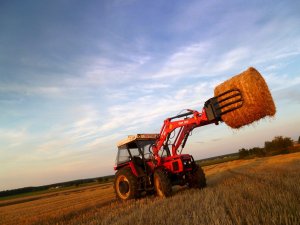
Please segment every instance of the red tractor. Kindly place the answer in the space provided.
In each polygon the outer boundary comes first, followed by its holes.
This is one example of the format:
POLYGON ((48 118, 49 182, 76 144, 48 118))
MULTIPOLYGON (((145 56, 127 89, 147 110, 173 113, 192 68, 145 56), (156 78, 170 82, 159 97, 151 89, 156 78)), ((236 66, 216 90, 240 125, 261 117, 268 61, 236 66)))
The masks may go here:
POLYGON ((155 193, 159 196, 167 197, 172 195, 172 185, 186 185, 191 188, 203 188, 207 185, 205 175, 201 167, 196 164, 192 155, 181 153, 193 129, 210 124, 217 124, 222 121, 221 116, 242 106, 243 100, 241 93, 237 88, 223 93, 206 101, 201 113, 195 110, 189 110, 185 113, 166 119, 159 134, 143 134, 131 135, 118 143, 118 151, 115 168, 116 172, 115 176, 114 187, 117 199, 125 200, 137 198, 148 193, 155 193))

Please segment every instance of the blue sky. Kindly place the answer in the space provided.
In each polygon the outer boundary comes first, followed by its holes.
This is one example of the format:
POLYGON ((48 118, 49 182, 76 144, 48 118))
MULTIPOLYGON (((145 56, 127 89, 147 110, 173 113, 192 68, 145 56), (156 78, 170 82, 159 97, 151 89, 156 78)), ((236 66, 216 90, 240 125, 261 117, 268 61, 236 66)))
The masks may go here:
POLYGON ((229 128, 224 124, 207 126, 195 130, 186 147, 186 151, 198 159, 236 151, 243 147, 263 146, 265 140, 270 140, 277 135, 289 136, 297 140, 300 134, 300 89, 300 3, 296 1, 139 1, 132 0, 92 1, 63 0, 59 1, 21 1, 1 0, 0 6, 0 190, 45 184, 83 178, 112 174, 116 152, 116 142, 129 134, 159 132, 163 120, 187 108, 201 110, 205 101, 213 95, 215 85, 252 66, 261 71, 269 86, 277 107, 276 118, 268 119, 236 131, 229 128))

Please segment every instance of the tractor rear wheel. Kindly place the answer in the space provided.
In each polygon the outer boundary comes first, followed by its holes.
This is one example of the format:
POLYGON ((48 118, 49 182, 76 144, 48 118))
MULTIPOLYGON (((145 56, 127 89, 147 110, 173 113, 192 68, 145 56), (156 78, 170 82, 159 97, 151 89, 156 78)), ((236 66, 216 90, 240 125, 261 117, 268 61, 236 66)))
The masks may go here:
POLYGON ((202 189, 202 188, 206 187, 206 180, 205 175, 202 168, 201 167, 197 165, 195 169, 195 172, 190 175, 190 179, 188 184, 190 188, 198 188, 202 189))
POLYGON ((116 173, 114 183, 114 188, 116 195, 117 198, 121 200, 127 200, 131 199, 136 198, 139 196, 137 177, 135 177, 130 168, 122 168, 116 173))
POLYGON ((167 197, 171 196, 172 192, 172 185, 170 180, 167 174, 164 170, 160 169, 159 169, 154 172, 154 184, 155 190, 157 195, 161 197, 167 197))

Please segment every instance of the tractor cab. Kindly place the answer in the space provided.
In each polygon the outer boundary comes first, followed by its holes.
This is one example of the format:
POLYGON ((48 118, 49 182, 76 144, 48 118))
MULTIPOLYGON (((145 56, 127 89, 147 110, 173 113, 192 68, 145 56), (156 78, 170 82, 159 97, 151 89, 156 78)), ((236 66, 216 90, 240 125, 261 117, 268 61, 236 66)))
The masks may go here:
POLYGON ((118 152, 116 160, 115 170, 117 170, 127 165, 131 162, 135 162, 133 163, 142 166, 140 167, 145 167, 141 165, 148 160, 149 162, 153 155, 151 149, 152 145, 155 144, 156 141, 158 137, 158 134, 138 134, 136 135, 130 135, 125 139, 118 142, 118 152))

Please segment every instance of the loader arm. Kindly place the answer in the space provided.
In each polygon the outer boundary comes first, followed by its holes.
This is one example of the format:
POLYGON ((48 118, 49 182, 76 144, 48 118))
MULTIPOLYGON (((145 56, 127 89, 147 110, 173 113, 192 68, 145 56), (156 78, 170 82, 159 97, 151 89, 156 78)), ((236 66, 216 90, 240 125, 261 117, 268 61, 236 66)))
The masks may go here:
POLYGON ((171 133, 178 128, 180 129, 177 134, 174 142, 173 142, 171 151, 173 156, 176 155, 178 150, 180 146, 184 147, 190 133, 194 128, 206 125, 213 123, 217 124, 221 120, 216 118, 209 120, 207 117, 206 110, 204 107, 201 113, 195 110, 188 110, 188 113, 181 114, 174 117, 168 118, 165 120, 156 143, 152 148, 154 156, 156 160, 160 161, 159 150, 163 148, 163 147, 168 148, 168 143, 171 133), (179 120, 174 121, 174 119, 179 119, 179 120), (180 120, 179 118, 184 118, 180 120))
POLYGON ((152 147, 152 151, 155 159, 157 161, 157 165, 160 165, 161 159, 159 152, 162 149, 167 150, 169 155, 176 156, 178 152, 179 147, 182 147, 181 152, 184 147, 190 134, 193 129, 213 123, 217 125, 222 121, 221 116, 227 113, 237 109, 241 107, 243 103, 242 93, 237 89, 232 89, 210 99, 206 101, 203 108, 201 113, 195 110, 187 109, 188 112, 169 118, 165 120, 160 132, 159 136, 155 143, 152 147), (172 147, 171 154, 169 148, 169 143, 170 135, 178 128, 179 128, 174 141, 171 145, 172 147))

